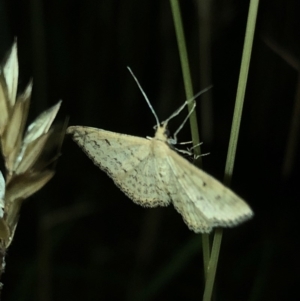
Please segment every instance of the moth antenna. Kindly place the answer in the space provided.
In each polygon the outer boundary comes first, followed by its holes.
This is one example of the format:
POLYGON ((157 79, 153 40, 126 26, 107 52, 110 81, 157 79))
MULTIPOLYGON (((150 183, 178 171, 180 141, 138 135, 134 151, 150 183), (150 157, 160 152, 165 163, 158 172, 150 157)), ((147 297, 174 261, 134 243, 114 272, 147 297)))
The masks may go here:
POLYGON ((127 66, 127 68, 131 74, 138 86, 148 105, 154 116, 156 120, 157 126, 158 127, 160 126, 160 122, 155 111, 152 106, 146 94, 142 88, 139 82, 129 66, 127 66))
POLYGON ((177 143, 177 135, 183 127, 189 118, 190 116, 194 111, 196 106, 196 102, 195 101, 191 110, 190 110, 188 114, 185 118, 184 120, 175 132, 173 136, 173 138, 177 143))
MULTIPOLYGON (((173 118, 177 116, 185 107, 187 105, 192 101, 194 100, 204 93, 209 90, 214 86, 211 85, 206 88, 202 90, 189 99, 184 102, 171 116, 164 121, 163 120, 163 124, 167 123, 173 118)), ((194 110, 194 107, 193 107, 191 111, 194 110)), ((190 112, 188 116, 189 118, 190 114, 190 112)), ((184 121, 183 125, 185 123, 184 121)))
MULTIPOLYGON (((201 95, 213 87, 212 86, 211 84, 210 86, 202 90, 195 95, 191 98, 185 101, 183 105, 176 110, 169 118, 162 122, 164 124, 168 123, 171 119, 178 115, 184 108, 187 105, 201 95)), ((187 121, 188 119, 195 109, 196 105, 196 101, 195 103, 194 101, 192 109, 189 112, 182 123, 175 132, 172 139, 170 139, 170 141, 172 144, 176 144, 177 142, 177 135, 183 127, 187 121)))

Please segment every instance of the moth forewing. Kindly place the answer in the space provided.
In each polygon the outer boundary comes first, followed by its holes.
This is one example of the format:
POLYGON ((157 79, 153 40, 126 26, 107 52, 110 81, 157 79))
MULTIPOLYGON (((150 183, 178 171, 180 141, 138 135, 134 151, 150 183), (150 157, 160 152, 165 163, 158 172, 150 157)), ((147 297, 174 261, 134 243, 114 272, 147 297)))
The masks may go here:
POLYGON ((157 175, 154 162, 155 158, 151 146, 153 141, 147 139, 88 127, 73 126, 68 128, 67 133, 72 134, 74 140, 83 150, 94 163, 96 165, 110 176, 118 187, 130 198, 136 203, 146 207, 167 206, 171 201, 167 195, 162 194, 163 184, 157 182, 157 175))
MULTIPOLYGON (((212 228, 217 226, 226 227, 235 225, 251 217, 253 212, 247 204, 230 190, 218 181, 183 158, 167 145, 168 139, 165 134, 166 124, 158 129, 152 141, 156 158, 163 157, 164 159, 161 163, 159 168, 167 171, 167 165, 172 173, 165 179, 167 192, 172 196, 173 203, 176 209, 183 217, 189 228, 196 232, 210 232, 212 228)), ((163 181, 163 178, 159 172, 160 180, 163 181)))
POLYGON ((203 217, 211 227, 230 227, 250 218, 253 214, 251 209, 244 200, 243 200, 222 184, 217 180, 203 171, 199 169, 170 149, 169 152, 168 161, 175 176, 178 180, 178 184, 185 193, 186 195, 186 201, 192 202, 196 209, 200 211, 203 217))

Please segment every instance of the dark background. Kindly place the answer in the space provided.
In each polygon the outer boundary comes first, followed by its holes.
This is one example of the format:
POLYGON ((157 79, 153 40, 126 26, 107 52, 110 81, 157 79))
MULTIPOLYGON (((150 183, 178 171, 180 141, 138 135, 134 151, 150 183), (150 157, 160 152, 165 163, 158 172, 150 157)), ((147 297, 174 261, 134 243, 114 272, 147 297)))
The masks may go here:
MULTIPOLYGON (((145 209, 134 204, 114 184, 110 178, 93 164, 70 138, 66 137, 58 163, 56 176, 40 191, 24 203, 14 240, 8 252, 2 300, 9 301, 40 300, 201 300, 203 292, 201 237, 188 230, 181 217, 172 206, 167 208, 145 209)), ((17 36, 20 69, 19 92, 23 89, 32 76, 34 84, 29 120, 62 98, 63 102, 57 120, 63 121, 66 115, 70 116, 69 125, 85 125, 144 137, 153 135, 154 118, 126 67, 132 68, 162 121, 166 118, 185 100, 184 88, 170 5, 168 1, 54 0, 50 1, 34 0, 30 1, 0 0, 0 58, 4 56, 17 36)), ((299 1, 261 1, 260 5, 232 186, 233 190, 247 200, 255 212, 254 219, 236 228, 224 231, 216 284, 216 300, 288 300, 299 291, 299 251, 296 247, 299 223, 299 182, 298 129, 291 124, 299 87, 299 1), (292 128, 295 132, 294 146, 288 143, 292 128), (283 172, 288 156, 291 160, 290 168, 283 172), (295 153, 290 157, 287 150, 295 153)), ((205 97, 200 99, 197 109, 203 152, 211 152, 203 158, 204 169, 222 181, 223 177, 249 2, 236 0, 204 1, 210 4, 210 46, 201 34, 204 25, 199 10, 199 1, 180 1, 195 93, 211 83, 215 86, 208 94, 211 98, 210 106, 205 97), (206 61, 209 71, 203 76, 200 72, 206 61), (200 59, 204 52, 207 59, 200 59), (210 55, 204 51, 206 45, 210 55)), ((181 142, 190 138, 188 124, 178 137, 181 142)), ((183 114, 170 123, 172 132, 184 118, 183 114)))

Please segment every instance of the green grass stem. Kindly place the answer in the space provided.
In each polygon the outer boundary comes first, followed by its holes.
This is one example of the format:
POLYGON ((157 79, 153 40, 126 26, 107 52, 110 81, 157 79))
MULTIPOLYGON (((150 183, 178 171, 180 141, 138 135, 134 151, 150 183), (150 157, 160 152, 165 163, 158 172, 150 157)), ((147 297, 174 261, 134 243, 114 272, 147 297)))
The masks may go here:
MULTIPOLYGON (((170 0, 174 23, 177 40, 178 45, 181 64, 183 76, 184 85, 186 94, 186 99, 190 99, 194 96, 191 78, 191 76, 188 58, 183 27, 179 4, 177 0, 170 0)), ((210 254, 209 235, 203 233, 202 238, 202 245, 204 268, 205 279, 209 262, 210 254)), ((199 144, 200 140, 196 113, 195 111, 190 115, 190 120, 191 134, 193 142, 193 146, 199 144)), ((200 145, 194 149, 195 155, 201 155, 200 145)), ((200 156, 198 163, 199 167, 202 167, 202 161, 200 156)), ((190 111, 193 105, 192 101, 188 108, 190 111)))
MULTIPOLYGON (((238 139, 241 120, 245 93, 249 69, 251 55, 258 8, 259 0, 251 0, 249 8, 247 24, 243 52, 241 66, 236 99, 233 118, 228 150, 225 171, 224 181, 225 185, 229 186, 231 182, 234 165, 238 139)), ((222 238, 223 229, 216 229, 214 236, 214 240, 212 248, 212 253, 209 265, 208 275, 206 281, 205 289, 203 297, 203 301, 210 301, 212 294, 220 249, 222 238)))

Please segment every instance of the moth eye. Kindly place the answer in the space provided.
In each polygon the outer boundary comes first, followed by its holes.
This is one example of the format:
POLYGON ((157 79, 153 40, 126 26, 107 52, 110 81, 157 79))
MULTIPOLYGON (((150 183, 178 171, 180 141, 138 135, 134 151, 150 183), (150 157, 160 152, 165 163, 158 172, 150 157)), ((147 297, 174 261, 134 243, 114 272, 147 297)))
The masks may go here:
POLYGON ((164 134, 168 139, 170 136, 170 131, 167 129, 165 129, 164 134))

